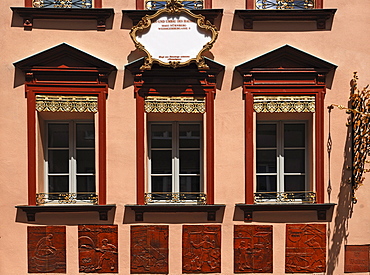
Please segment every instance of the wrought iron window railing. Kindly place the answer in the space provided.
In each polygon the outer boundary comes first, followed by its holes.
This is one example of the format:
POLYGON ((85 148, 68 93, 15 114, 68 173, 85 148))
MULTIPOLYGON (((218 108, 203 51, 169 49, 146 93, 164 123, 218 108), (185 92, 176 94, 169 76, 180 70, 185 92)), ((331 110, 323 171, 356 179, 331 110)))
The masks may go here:
POLYGON ((167 192, 154 192, 152 193, 145 193, 145 204, 156 203, 180 203, 195 202, 198 204, 202 204, 200 205, 206 204, 206 198, 207 198, 206 194, 197 192, 181 192, 177 193, 167 192))
POLYGON ((92 8, 92 0, 33 0, 32 5, 35 8, 79 8, 83 9, 88 8, 92 8))
POLYGON ((82 202, 90 204, 98 204, 98 195, 94 193, 88 192, 69 193, 65 192, 57 192, 53 193, 37 193, 36 196, 36 201, 37 205, 42 205, 53 202, 54 203, 56 202, 60 204, 73 204, 77 203, 82 202))
POLYGON ((313 9, 315 6, 315 0, 256 0, 256 9, 264 9, 262 10, 269 9, 282 9, 286 10, 291 9, 289 10, 306 9, 313 9))
MULTIPOLYGON (((167 1, 154 1, 149 0, 145 1, 145 8, 148 10, 157 10, 165 8, 167 1)), ((199 1, 180 1, 184 6, 184 8, 189 9, 203 9, 203 1, 197 0, 199 1)))
POLYGON ((269 203, 273 202, 278 203, 287 203, 291 202, 292 203, 296 202, 303 203, 315 203, 316 201, 316 196, 315 192, 309 191, 297 191, 293 192, 258 192, 254 194, 254 199, 255 203, 269 203))

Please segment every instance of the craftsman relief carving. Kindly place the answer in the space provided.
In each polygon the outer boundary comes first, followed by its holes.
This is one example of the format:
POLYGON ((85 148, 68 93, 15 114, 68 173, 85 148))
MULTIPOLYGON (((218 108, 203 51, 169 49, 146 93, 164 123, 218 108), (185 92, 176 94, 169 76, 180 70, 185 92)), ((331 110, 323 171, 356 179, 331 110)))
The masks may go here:
POLYGON ((78 230, 79 263, 79 271, 86 273, 118 273, 118 240, 117 225, 79 225, 78 230))
POLYGON ((288 224, 286 227, 286 253, 285 272, 290 273, 314 273, 325 272, 326 268, 326 224, 288 224))
POLYGON ((254 101, 253 108, 256 113, 276 113, 307 112, 315 112, 315 96, 255 96, 254 101))
POLYGON ((131 274, 168 274, 168 234, 169 230, 167 225, 157 225, 155 226, 131 226, 131 274))
POLYGON ((349 273, 366 272, 370 272, 370 245, 346 245, 345 248, 345 261, 344 272, 349 273))
POLYGON ((148 113, 205 113, 205 98, 203 97, 197 98, 199 97, 176 97, 168 96, 164 97, 156 96, 149 96, 145 98, 145 112, 148 113))
POLYGON ((95 113, 98 112, 98 98, 95 96, 65 96, 43 95, 36 95, 36 110, 39 112, 91 112, 95 113))
POLYGON ((234 225, 234 273, 272 273, 273 271, 272 257, 273 253, 272 246, 272 226, 254 225, 234 225))
POLYGON ((216 273, 221 272, 221 226, 217 225, 210 225, 206 226, 196 225, 183 225, 182 256, 183 273, 216 273))
POLYGON ((28 273, 66 273, 66 230, 65 226, 28 226, 28 273))

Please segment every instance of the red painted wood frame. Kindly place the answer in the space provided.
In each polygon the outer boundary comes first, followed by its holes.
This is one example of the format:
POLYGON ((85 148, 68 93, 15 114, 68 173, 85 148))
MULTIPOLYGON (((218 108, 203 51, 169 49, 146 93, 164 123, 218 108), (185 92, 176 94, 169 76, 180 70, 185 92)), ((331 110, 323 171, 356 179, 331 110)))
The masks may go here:
POLYGON ((27 109, 28 147, 28 205, 36 205, 36 194, 37 178, 36 171, 37 167, 36 156, 37 152, 36 135, 36 95, 40 94, 57 95, 75 95, 98 96, 98 153, 99 157, 98 164, 99 169, 98 186, 99 195, 98 200, 99 205, 106 205, 106 97, 108 90, 108 84, 98 84, 64 85, 40 84, 26 83, 27 109))
MULTIPOLYGON (((94 0, 94 8, 102 8, 102 0, 94 0)), ((33 7, 32 2, 34 1, 32 0, 25 0, 25 7, 33 7)))
MULTIPOLYGON (((251 10, 255 9, 255 4, 256 0, 246 0, 246 9, 251 10)), ((315 0, 315 9, 323 9, 323 0, 315 0)))
MULTIPOLYGON (((145 8, 145 0, 136 0, 136 9, 139 10, 144 10, 145 8)), ((207 9, 212 9, 212 0, 203 0, 204 4, 204 8, 207 9)))
MULTIPOLYGON (((146 174, 145 170, 145 122, 144 99, 145 95, 140 94, 140 89, 143 82, 135 83, 135 88, 134 88, 136 100, 136 151, 137 157, 136 161, 137 169, 137 205, 144 205, 145 183, 146 174)), ((211 88, 204 88, 206 100, 206 176, 207 204, 214 204, 214 101, 216 89, 215 85, 211 88)))
POLYGON ((253 163, 254 165, 254 135, 253 102, 254 95, 265 96, 315 96, 316 111, 314 128, 315 126, 315 148, 314 152, 315 164, 315 175, 316 203, 324 203, 324 132, 324 106, 325 86, 320 85, 311 87, 298 87, 294 88, 284 86, 271 88, 251 87, 253 86, 244 85, 243 91, 245 96, 245 161, 246 165, 245 176, 245 204, 254 204, 254 195, 255 177, 253 163))

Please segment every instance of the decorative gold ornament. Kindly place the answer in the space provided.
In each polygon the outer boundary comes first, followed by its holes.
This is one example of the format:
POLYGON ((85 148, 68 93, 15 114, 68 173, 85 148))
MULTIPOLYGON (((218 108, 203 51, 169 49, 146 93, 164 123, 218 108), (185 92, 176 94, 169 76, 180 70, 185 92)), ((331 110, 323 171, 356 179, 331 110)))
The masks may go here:
POLYGON ((84 192, 74 193, 61 192, 59 193, 37 193, 36 196, 36 204, 38 205, 42 205, 47 204, 47 203, 56 201, 60 204, 73 204, 77 203, 94 204, 94 205, 98 204, 98 195, 94 193, 88 193, 84 192))
POLYGON ((253 108, 256 113, 272 113, 276 112, 278 113, 301 112, 315 112, 315 96, 254 96, 254 101, 253 108))
POLYGON ((173 97, 169 96, 167 97, 153 96, 149 96, 145 98, 145 104, 144 108, 146 113, 205 113, 205 98, 201 97, 202 98, 192 97, 173 97))
MULTIPOLYGON (((210 50, 215 42, 218 36, 218 32, 216 27, 207 20, 205 18, 203 15, 199 14, 198 15, 193 13, 189 10, 185 8, 183 4, 179 1, 175 0, 168 0, 165 8, 158 10, 155 14, 151 15, 146 15, 140 20, 138 24, 131 29, 130 35, 137 49, 141 50, 145 52, 147 56, 144 63, 140 69, 143 70, 150 70, 154 62, 163 66, 175 68, 187 66, 192 62, 196 63, 199 69, 209 69, 208 65, 205 62, 203 55, 204 52, 210 50), (210 31, 211 35, 211 40, 205 44, 195 58, 188 59, 186 62, 176 61, 163 62, 163 61, 153 57, 145 47, 137 40, 137 36, 150 29, 152 22, 163 14, 178 15, 184 14, 195 20, 198 26, 198 27, 205 30, 210 31)), ((160 47, 160 41, 158 41, 158 47, 160 47)))
POLYGON ((287 203, 291 202, 292 203, 296 202, 305 203, 315 203, 316 201, 316 193, 311 191, 292 191, 288 192, 260 192, 254 193, 254 199, 255 203, 271 203, 271 201, 273 201, 279 203, 287 203))
POLYGON ((63 96, 41 95, 36 95, 36 110, 39 112, 91 112, 95 113, 98 112, 98 98, 95 96, 63 96))
POLYGON ((154 192, 152 193, 145 193, 145 198, 144 196, 145 204, 149 204, 158 202, 173 203, 184 203, 191 202, 196 200, 197 205, 204 205, 206 204, 207 196, 205 193, 189 192, 154 192))

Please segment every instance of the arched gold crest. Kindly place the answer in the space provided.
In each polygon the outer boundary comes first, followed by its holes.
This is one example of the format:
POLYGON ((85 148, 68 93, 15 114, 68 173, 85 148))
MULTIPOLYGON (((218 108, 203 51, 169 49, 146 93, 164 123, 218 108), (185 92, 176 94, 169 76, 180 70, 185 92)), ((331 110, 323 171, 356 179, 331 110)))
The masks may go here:
POLYGON ((207 20, 206 20, 204 16, 200 14, 198 15, 193 13, 189 10, 185 8, 183 4, 176 0, 168 0, 165 8, 157 11, 154 15, 146 15, 140 20, 138 24, 131 29, 130 35, 137 49, 144 51, 148 55, 145 59, 145 63, 141 66, 140 70, 150 70, 154 62, 163 66, 175 68, 179 67, 183 67, 188 65, 192 62, 196 63, 199 69, 210 69, 205 62, 202 54, 206 51, 210 50, 215 42, 218 36, 218 32, 216 27, 207 20), (151 53, 137 40, 138 33, 142 32, 151 27, 152 21, 164 14, 180 15, 184 14, 189 16, 194 19, 199 27, 203 29, 211 32, 211 40, 204 45, 195 58, 188 59, 186 62, 176 61, 163 62, 163 61, 152 57, 151 53))

